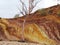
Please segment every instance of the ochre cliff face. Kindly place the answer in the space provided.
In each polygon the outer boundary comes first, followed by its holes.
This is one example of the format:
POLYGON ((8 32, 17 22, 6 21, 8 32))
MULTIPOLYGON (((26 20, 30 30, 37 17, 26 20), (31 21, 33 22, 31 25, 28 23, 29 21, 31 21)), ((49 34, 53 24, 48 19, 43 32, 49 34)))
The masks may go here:
MULTIPOLYGON (((24 16, 22 17, 10 19, 6 19, 2 18, 0 20, 0 39, 3 40, 7 40, 11 41, 9 40, 13 41, 15 40, 18 41, 22 41, 24 38, 24 41, 29 42, 42 43, 48 45, 52 45, 50 44, 55 45, 57 45, 55 44, 60 42, 60 17, 56 15, 51 14, 44 16, 40 17, 42 16, 35 14, 37 15, 30 15, 26 17, 26 19, 23 18, 25 18, 24 16), (24 28, 23 26, 23 22, 24 24, 24 28), (25 20, 25 24, 24 21, 24 20, 25 20)), ((54 14, 55 14, 55 13, 54 12, 54 14)))
POLYGON ((51 44, 55 45, 55 42, 60 42, 60 36, 59 38, 60 34, 60 30, 59 32, 60 28, 60 18, 59 20, 56 16, 50 15, 46 16, 40 18, 26 19, 26 21, 24 25, 24 32, 23 29, 23 22, 24 18, 21 22, 20 20, 22 19, 19 19, 15 20, 17 19, 13 20, 9 19, 10 20, 6 19, 0 19, 0 31, 1 29, 0 33, 3 33, 1 34, 0 35, 3 35, 0 37, 4 37, 0 39, 5 40, 9 40, 14 41, 14 40, 18 41, 22 41, 24 37, 24 41, 30 42, 43 43, 49 45, 47 44, 51 44), (22 36, 23 34, 23 38, 22 36))

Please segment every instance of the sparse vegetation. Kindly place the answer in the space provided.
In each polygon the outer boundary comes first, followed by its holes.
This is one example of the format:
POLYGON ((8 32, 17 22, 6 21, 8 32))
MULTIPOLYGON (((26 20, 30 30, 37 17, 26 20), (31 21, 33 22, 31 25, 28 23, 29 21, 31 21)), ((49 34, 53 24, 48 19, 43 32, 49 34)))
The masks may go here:
POLYGON ((46 10, 44 9, 40 9, 35 12, 36 13, 37 13, 41 16, 46 16, 47 14, 46 10))
POLYGON ((43 8, 41 11, 40 9, 41 16, 46 16, 47 14, 45 10, 43 8))
POLYGON ((17 14, 13 17, 16 18, 20 17, 19 16, 19 14, 17 14))
POLYGON ((57 13, 58 16, 60 16, 60 9, 57 13))
POLYGON ((53 12, 53 10, 49 10, 48 13, 48 14, 52 14, 53 12))

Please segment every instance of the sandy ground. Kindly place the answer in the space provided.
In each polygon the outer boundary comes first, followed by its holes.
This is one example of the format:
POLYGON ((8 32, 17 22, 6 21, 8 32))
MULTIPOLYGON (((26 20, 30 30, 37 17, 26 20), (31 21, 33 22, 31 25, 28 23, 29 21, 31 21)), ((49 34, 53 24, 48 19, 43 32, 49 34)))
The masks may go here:
POLYGON ((41 44, 29 43, 18 42, 12 41, 0 41, 0 45, 44 45, 42 44, 41 44))

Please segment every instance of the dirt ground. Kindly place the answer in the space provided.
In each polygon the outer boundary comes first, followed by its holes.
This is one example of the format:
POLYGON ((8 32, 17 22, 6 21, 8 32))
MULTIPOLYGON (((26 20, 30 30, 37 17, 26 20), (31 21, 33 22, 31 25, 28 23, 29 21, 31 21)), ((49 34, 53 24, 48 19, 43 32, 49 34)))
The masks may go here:
POLYGON ((44 45, 42 44, 41 44, 29 43, 18 42, 12 41, 0 41, 0 45, 44 45))

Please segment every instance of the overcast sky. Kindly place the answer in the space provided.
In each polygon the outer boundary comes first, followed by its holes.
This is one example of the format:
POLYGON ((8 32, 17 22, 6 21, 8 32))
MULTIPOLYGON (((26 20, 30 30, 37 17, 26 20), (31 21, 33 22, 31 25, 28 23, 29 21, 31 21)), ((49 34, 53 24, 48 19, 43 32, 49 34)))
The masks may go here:
MULTIPOLYGON (((0 0, 0 17, 5 18, 10 18, 14 17, 14 15, 19 13, 18 9, 19 5, 19 0, 0 0)), ((38 9, 45 8, 55 5, 57 5, 57 0, 41 0, 41 1, 36 7, 36 9, 35 7, 33 12, 38 9)), ((27 5, 27 0, 25 0, 24 1, 27 5)))

